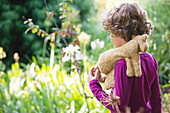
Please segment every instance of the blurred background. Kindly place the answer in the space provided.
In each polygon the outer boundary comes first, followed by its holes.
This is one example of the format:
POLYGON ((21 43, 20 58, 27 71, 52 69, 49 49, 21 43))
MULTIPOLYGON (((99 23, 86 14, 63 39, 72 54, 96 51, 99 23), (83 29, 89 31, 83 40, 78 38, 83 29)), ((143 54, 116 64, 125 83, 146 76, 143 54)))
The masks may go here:
MULTIPOLYGON (((108 31, 102 30, 102 19, 108 9, 112 8, 115 4, 119 4, 123 2, 127 2, 127 0, 43 0, 1 0, 0 3, 0 112, 31 113, 39 112, 44 113, 48 112, 53 113, 94 112, 108 112, 108 110, 99 103, 93 96, 88 85, 88 72, 91 67, 94 66, 97 61, 100 54, 105 51, 114 47, 110 40, 108 31)), ((170 112, 170 55, 170 43, 169 45, 170 37, 170 0, 128 0, 130 1, 139 3, 147 12, 149 18, 152 22, 154 28, 148 40, 149 46, 148 52, 154 56, 158 63, 158 67, 159 79, 163 101, 163 112, 170 112)))

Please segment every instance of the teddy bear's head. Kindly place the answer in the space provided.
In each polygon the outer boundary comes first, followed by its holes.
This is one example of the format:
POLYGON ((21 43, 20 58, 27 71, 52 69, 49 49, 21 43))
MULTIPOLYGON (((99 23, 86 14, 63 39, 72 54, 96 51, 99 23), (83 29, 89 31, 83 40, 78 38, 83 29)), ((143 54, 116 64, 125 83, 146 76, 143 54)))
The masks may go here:
POLYGON ((139 52, 146 52, 148 49, 148 45, 147 41, 148 35, 146 34, 141 35, 143 36, 139 35, 131 38, 137 41, 139 46, 139 52))

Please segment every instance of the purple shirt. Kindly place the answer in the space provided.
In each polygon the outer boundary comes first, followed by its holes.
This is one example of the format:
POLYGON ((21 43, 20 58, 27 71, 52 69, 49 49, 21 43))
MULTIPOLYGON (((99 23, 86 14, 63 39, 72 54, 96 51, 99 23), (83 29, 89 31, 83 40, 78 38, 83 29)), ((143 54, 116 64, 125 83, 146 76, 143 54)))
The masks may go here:
MULTIPOLYGON (((158 67, 155 58, 148 53, 143 53, 141 54, 140 55, 141 67, 142 73, 141 77, 128 77, 126 73, 126 69, 127 69, 125 60, 124 59, 120 60, 116 63, 115 70, 115 94, 120 97, 120 101, 118 104, 118 106, 121 112, 125 112, 125 109, 127 106, 130 107, 131 111, 131 113, 135 113, 135 112, 139 111, 140 107, 144 109, 144 113, 161 113, 161 103, 162 99, 161 97, 159 85, 159 81, 157 69, 158 67)), ((109 95, 104 91, 103 90, 98 80, 97 79, 93 79, 95 80, 90 81, 89 85, 92 92, 96 98, 100 101, 101 101, 102 97, 109 98, 109 95)), ((112 105, 108 104, 108 102, 100 102, 104 105, 112 112, 110 113, 115 113, 115 109, 112 108, 112 105)))

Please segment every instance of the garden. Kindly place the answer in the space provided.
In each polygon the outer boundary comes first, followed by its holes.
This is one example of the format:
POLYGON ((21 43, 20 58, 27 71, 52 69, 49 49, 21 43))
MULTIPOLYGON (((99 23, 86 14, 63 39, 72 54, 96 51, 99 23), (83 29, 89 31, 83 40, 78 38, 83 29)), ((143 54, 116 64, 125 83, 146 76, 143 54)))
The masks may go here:
MULTIPOLYGON (((114 47, 110 39, 108 31, 102 30, 102 19, 105 15, 106 11, 111 8, 116 4, 124 1, 122 0, 41 0, 1 0, 0 3, 0 113, 107 113, 110 111, 102 105, 93 95, 89 87, 88 71, 97 63, 99 55, 105 51, 114 47)), ((160 84, 162 100, 162 113, 170 113, 170 43, 170 25, 169 21, 170 11, 170 0, 129 0, 137 2, 146 10, 149 18, 152 22, 154 28, 148 40, 149 48, 148 52, 156 58, 158 65, 159 84, 160 84)), ((103 82, 101 86, 105 86, 103 82)), ((107 93, 111 93, 108 89, 107 93)))

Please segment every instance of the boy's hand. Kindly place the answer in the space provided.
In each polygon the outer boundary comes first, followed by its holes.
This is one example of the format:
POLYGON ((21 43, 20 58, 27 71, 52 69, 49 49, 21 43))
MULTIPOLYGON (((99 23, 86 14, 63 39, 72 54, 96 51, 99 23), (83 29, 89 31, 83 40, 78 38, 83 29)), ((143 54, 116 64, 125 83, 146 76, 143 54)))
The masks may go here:
POLYGON ((100 81, 98 82, 104 83, 106 78, 107 77, 101 77, 101 71, 100 73, 99 69, 96 69, 95 71, 95 67, 92 67, 89 72, 89 81, 90 81, 94 79, 96 79, 100 81))

